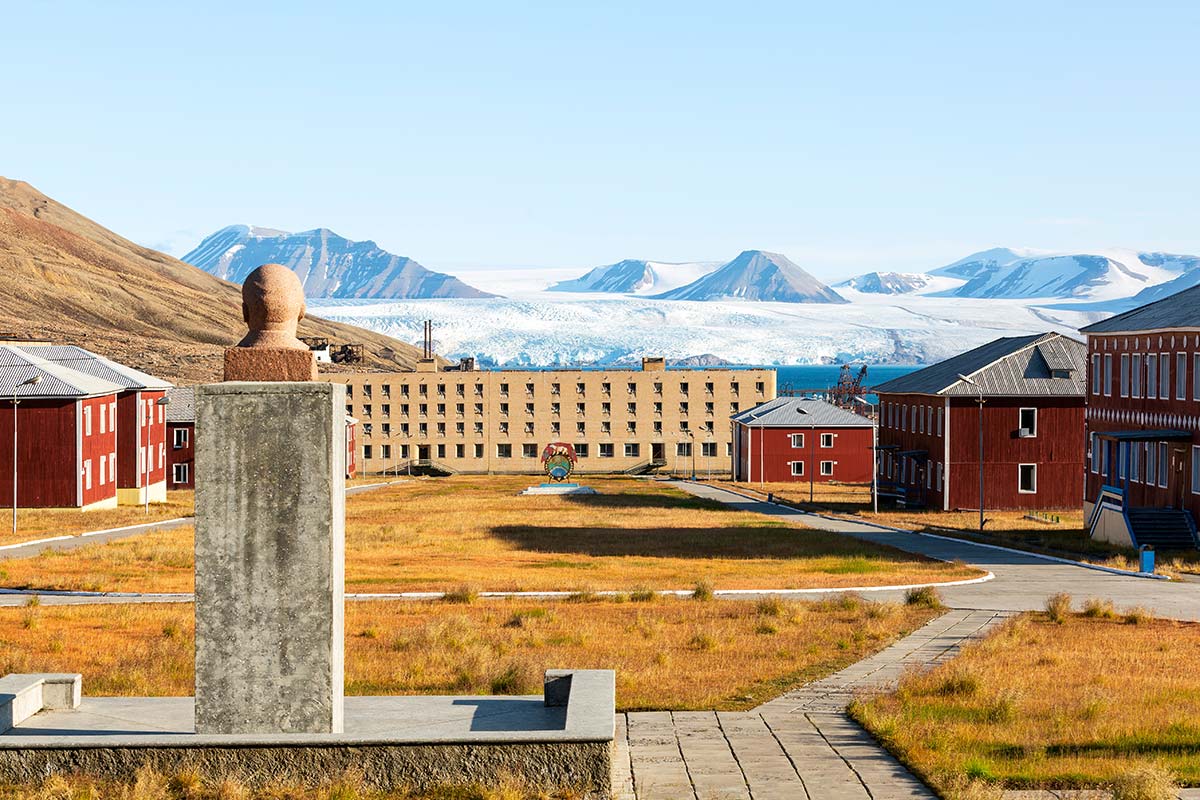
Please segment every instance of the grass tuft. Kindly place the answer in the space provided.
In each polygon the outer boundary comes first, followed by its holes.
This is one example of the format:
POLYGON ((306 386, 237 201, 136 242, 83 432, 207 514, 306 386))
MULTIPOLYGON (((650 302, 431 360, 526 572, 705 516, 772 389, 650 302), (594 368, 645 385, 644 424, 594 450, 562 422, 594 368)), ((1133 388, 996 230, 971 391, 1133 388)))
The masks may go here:
POLYGON ((694 585, 691 597, 695 600, 700 601, 710 601, 714 599, 714 590, 711 584, 706 580, 700 580, 694 585))
POLYGON ((1083 607, 1083 616, 1095 619, 1115 619, 1117 616, 1114 605, 1111 600, 1098 598, 1090 598, 1085 603, 1083 607))
POLYGON ((1072 598, 1070 594, 1066 593, 1058 593, 1046 599, 1045 607, 1045 611, 1050 620, 1058 624, 1063 624, 1070 618, 1072 611, 1072 598))
POLYGON ((478 598, 478 590, 472 586, 464 584, 453 590, 445 592, 442 597, 443 602, 454 604, 470 604, 475 602, 478 598))
POLYGON ((1134 766, 1112 783, 1112 800, 1174 800, 1177 796, 1177 788, 1172 773, 1163 766, 1156 764, 1140 764, 1134 766))
POLYGON ((938 610, 945 608, 942 598, 938 590, 932 586, 923 586, 909 589, 905 595, 905 602, 907 605, 938 610))
POLYGON ((629 598, 631 602, 653 602, 658 598, 658 594, 654 591, 645 587, 637 587, 629 592, 629 598))
POLYGON ((1151 612, 1141 606, 1135 606, 1125 610, 1122 618, 1125 624, 1134 625, 1139 625, 1148 622, 1152 617, 1151 612))

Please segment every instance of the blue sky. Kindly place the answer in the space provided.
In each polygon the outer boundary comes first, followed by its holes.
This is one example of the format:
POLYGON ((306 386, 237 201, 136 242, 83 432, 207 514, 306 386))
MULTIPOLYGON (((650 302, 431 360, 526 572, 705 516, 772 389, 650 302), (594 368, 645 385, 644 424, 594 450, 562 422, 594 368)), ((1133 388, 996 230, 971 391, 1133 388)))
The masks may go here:
POLYGON ((213 229, 239 222, 295 230, 326 226, 350 238, 368 238, 434 268, 595 265, 630 257, 676 260, 727 259, 746 247, 779 250, 826 279, 873 269, 924 269, 996 245, 1065 249, 1118 246, 1200 253, 1200 47, 1200 3, 966 2, 920 3, 279 3, 27 3, 5 9, 0 106, 0 174, 22 179, 133 240, 181 255, 213 229))

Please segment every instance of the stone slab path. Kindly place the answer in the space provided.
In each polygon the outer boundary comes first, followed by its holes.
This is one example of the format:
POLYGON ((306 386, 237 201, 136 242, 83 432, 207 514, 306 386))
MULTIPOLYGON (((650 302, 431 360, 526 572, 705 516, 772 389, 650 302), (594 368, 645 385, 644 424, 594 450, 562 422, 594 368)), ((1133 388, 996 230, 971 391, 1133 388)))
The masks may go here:
POLYGON ((845 798, 925 798, 935 796, 844 713, 855 693, 892 688, 905 669, 933 667, 954 656, 964 643, 980 637, 1012 614, 1005 612, 956 610, 943 615, 890 647, 831 676, 795 690, 747 712, 636 712, 618 715, 618 781, 613 795, 620 800, 838 800, 845 798))

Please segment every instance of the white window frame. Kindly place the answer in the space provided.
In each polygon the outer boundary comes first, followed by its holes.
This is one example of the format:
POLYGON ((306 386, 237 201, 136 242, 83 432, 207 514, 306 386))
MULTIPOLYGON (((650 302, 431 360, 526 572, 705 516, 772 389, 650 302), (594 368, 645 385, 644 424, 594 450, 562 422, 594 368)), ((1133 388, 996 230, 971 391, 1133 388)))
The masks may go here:
POLYGON ((1158 471, 1158 488, 1167 488, 1170 468, 1169 462, 1170 450, 1169 446, 1165 441, 1158 445, 1159 452, 1158 471))
POLYGON ((1132 354, 1131 367, 1131 396, 1134 398, 1140 398, 1142 393, 1144 373, 1143 356, 1139 353, 1132 354))
POLYGON ((112 452, 109 456, 109 476, 110 482, 116 482, 116 468, 117 466, 116 453, 112 452))
POLYGON ((84 436, 92 436, 92 408, 88 406, 83 409, 84 425, 84 436))
POLYGON ((173 449, 182 449, 188 446, 190 438, 190 430, 186 427, 178 427, 173 429, 173 449))
MULTIPOLYGON (((99 457, 99 467, 98 471, 99 481, 99 485, 102 486, 106 485, 107 471, 107 458, 106 454, 101 454, 99 457)), ((102 414, 101 419, 105 416, 102 414)))
POLYGON ((789 435, 792 449, 804 449, 805 434, 803 433, 793 433, 789 435))
POLYGON ((115 400, 111 402, 109 409, 109 427, 111 431, 115 433, 117 429, 117 404, 115 400))
POLYGON ((640 443, 634 443, 626 442, 624 445, 624 458, 640 458, 640 443))
POLYGON ((1166 353, 1159 353, 1159 399, 1165 400, 1169 400, 1171 396, 1172 381, 1171 380, 1171 363, 1170 354, 1166 353))
POLYGON ((178 463, 172 465, 172 483, 176 485, 188 483, 190 465, 186 463, 178 463), (180 476, 182 470, 182 479, 180 476))
POLYGON ((1175 354, 1175 367, 1176 371, 1175 382, 1175 399, 1179 401, 1186 401, 1188 384, 1187 377, 1187 353, 1181 351, 1175 354))
POLYGON ((824 449, 832 449, 835 445, 836 434, 832 433, 822 433, 820 436, 820 447, 824 449), (825 444, 827 440, 829 444, 825 444))
POLYGON ((1033 416, 1033 427, 1028 429, 1030 433, 1022 438, 1036 438, 1038 434, 1038 409, 1035 407, 1020 407, 1018 413, 1018 430, 1026 430, 1025 426, 1021 425, 1025 412, 1032 412, 1033 416))
POLYGON ((1102 384, 1101 357, 1101 353, 1093 353, 1091 359, 1092 370, 1091 393, 1094 396, 1100 396, 1102 384))
POLYGON ((84 460, 84 490, 92 490, 92 463, 91 459, 84 460))
POLYGON ((790 474, 795 477, 803 477, 805 473, 804 469, 805 461, 793 461, 789 462, 790 468, 790 474))
POLYGON ((1037 470, 1038 465, 1035 463, 1018 464, 1018 494, 1037 494, 1037 485, 1038 481, 1037 470), (1022 488, 1022 475, 1025 468, 1032 468, 1032 489, 1026 489, 1022 488))
POLYGON ((1120 397, 1125 398, 1130 397, 1131 386, 1130 357, 1127 353, 1120 354, 1120 397))
POLYGON ((615 449, 613 443, 609 442, 601 442, 598 446, 598 457, 603 458, 611 458, 615 457, 615 449), (606 447, 608 452, 605 453, 606 447))
POLYGON ((822 460, 819 465, 819 475, 826 477, 832 477, 834 473, 834 468, 836 464, 836 461, 828 460, 822 460))
POLYGON ((1108 397, 1112 396, 1113 372, 1113 358, 1111 352, 1104 354, 1103 392, 1104 396, 1108 397))
POLYGON ((937 435, 939 438, 944 436, 944 408, 940 406, 937 409, 937 435))

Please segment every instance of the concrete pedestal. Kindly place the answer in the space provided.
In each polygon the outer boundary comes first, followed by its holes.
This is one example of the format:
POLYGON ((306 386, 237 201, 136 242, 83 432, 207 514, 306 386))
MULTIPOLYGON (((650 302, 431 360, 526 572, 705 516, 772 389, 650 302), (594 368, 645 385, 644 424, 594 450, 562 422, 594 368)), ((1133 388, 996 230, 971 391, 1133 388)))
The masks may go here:
POLYGON ((234 382, 196 387, 195 601, 196 631, 195 732, 201 734, 261 734, 342 733, 343 729, 343 642, 345 447, 344 430, 345 387, 334 383, 234 382))

